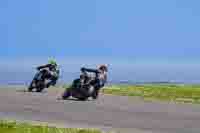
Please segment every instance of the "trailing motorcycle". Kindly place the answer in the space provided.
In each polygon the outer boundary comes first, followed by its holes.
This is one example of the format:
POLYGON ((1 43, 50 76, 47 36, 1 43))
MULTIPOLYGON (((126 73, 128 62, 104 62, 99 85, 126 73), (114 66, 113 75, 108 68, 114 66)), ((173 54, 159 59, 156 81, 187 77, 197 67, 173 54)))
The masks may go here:
POLYGON ((82 72, 80 76, 80 78, 74 80, 72 84, 68 89, 67 87, 65 91, 62 95, 62 99, 66 99, 70 97, 73 97, 78 99, 81 100, 85 101, 86 100, 90 97, 94 98, 92 99, 97 99, 98 97, 100 87, 98 87, 98 79, 94 76, 89 76, 85 73, 82 72))

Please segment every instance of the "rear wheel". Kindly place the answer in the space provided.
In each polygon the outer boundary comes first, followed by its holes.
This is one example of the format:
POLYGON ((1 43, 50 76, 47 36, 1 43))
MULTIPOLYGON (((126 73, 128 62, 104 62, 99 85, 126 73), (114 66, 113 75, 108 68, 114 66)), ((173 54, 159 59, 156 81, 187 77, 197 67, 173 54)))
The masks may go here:
POLYGON ((94 99, 97 99, 99 94, 99 91, 97 90, 95 90, 92 95, 93 100, 94 99))

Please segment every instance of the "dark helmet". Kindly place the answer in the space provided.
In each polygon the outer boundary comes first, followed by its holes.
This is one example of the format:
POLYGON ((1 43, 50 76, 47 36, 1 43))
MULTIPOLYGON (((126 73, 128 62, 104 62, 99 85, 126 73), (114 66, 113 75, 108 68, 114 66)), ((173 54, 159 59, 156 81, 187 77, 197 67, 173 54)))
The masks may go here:
POLYGON ((107 72, 108 70, 108 66, 104 64, 103 65, 99 65, 98 68, 100 70, 107 72))

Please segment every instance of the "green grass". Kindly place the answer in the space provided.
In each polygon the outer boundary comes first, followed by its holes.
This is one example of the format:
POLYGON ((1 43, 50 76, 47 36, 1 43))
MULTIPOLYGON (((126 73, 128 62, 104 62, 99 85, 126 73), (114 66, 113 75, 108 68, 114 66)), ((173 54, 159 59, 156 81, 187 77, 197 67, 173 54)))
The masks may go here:
POLYGON ((60 128, 44 126, 40 125, 40 126, 33 125, 25 123, 10 122, 2 120, 0 120, 0 133, 102 133, 98 130, 94 129, 84 129, 68 128, 60 128))
POLYGON ((194 103, 200 103, 200 85, 173 85, 174 84, 170 85, 131 85, 133 86, 127 85, 120 85, 114 86, 116 85, 105 87, 102 91, 103 93, 108 94, 118 95, 125 96, 137 96, 142 98, 146 100, 158 100, 172 102, 194 103))

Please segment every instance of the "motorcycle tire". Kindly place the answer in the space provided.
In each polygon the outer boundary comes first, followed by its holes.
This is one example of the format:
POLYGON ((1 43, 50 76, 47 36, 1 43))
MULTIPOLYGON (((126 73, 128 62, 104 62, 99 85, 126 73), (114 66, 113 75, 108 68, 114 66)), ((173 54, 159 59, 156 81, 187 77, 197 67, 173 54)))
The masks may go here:
POLYGON ((63 100, 64 98, 64 100, 70 97, 71 96, 71 92, 68 90, 67 90, 63 93, 62 98, 63 100))
POLYGON ((28 91, 28 92, 32 92, 33 88, 30 88, 29 86, 28 91))
POLYGON ((92 95, 92 98, 96 100, 98 97, 99 91, 95 90, 92 95))
POLYGON ((42 92, 45 87, 44 82, 45 81, 39 81, 38 80, 37 85, 36 89, 37 87, 36 92, 42 92))
POLYGON ((34 88, 33 85, 34 83, 35 85, 35 81, 33 80, 30 84, 28 88, 28 92, 32 92, 34 88))

